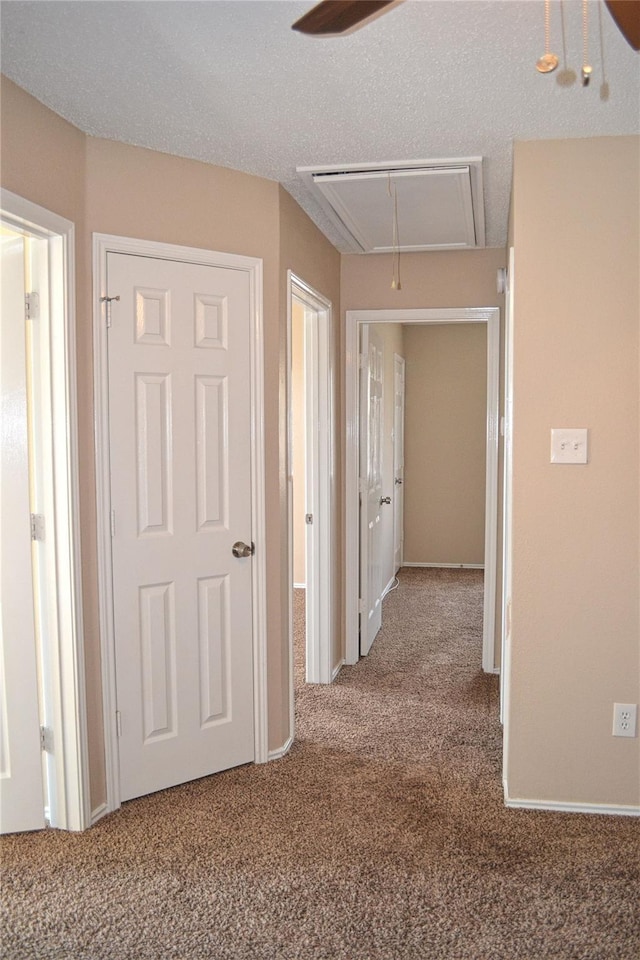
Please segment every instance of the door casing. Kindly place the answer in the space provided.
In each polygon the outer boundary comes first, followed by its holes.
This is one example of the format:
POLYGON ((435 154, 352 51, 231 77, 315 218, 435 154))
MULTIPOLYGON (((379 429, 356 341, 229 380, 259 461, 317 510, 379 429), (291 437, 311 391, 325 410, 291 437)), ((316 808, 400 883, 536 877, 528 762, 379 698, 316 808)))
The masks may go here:
POLYGON ((116 686, 111 549, 108 391, 108 354, 106 297, 107 255, 113 252, 241 270, 248 274, 250 289, 251 413, 251 528, 255 551, 253 559, 252 598, 254 691, 253 695, 255 762, 260 763, 268 759, 267 730, 266 567, 264 395, 262 259, 149 241, 95 233, 93 239, 94 396, 95 418, 99 611, 102 670, 106 774, 106 801, 98 811, 94 811, 94 820, 120 806, 120 798, 116 711, 116 686))
POLYGON ((336 545, 335 517, 332 508, 332 478, 334 474, 334 423, 333 400, 334 378, 332 304, 293 272, 288 272, 287 379, 287 458, 289 633, 290 687, 290 744, 294 736, 293 639, 293 529, 292 515, 293 485, 291 373, 292 298, 300 299, 309 315, 305 320, 307 334, 305 349, 305 396, 307 411, 306 435, 308 439, 307 464, 313 523, 307 531, 309 540, 307 554, 307 589, 310 601, 307 608, 307 682, 330 683, 334 677, 332 661, 332 643, 335 620, 333 580, 336 567, 336 545))
POLYGON ((359 498, 358 476, 359 428, 359 325, 363 323, 399 322, 405 324, 440 324, 480 322, 487 324, 487 397, 484 592, 482 663, 484 672, 498 673, 494 665, 496 591, 497 577, 498 461, 499 429, 499 374, 500 312, 498 306, 497 307, 388 310, 354 310, 346 312, 345 351, 345 438, 346 476, 345 499, 345 592, 346 664, 356 664, 359 656, 359 498))
POLYGON ((3 188, 0 200, 3 220, 18 231, 45 240, 48 275, 47 331, 41 339, 41 372, 46 381, 49 414, 46 462, 43 472, 43 501, 46 505, 46 561, 39 587, 46 593, 46 623, 43 634, 41 667, 47 692, 46 712, 56 748, 48 757, 47 770, 50 824, 60 829, 78 831, 90 826, 90 808, 83 636, 77 411, 75 307, 75 234, 72 222, 3 188))

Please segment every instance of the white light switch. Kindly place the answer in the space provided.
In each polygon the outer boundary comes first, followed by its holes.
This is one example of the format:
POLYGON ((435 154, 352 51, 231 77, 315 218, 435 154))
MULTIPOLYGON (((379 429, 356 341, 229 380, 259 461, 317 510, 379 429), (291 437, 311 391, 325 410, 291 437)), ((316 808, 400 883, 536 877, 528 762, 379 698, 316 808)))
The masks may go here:
POLYGON ((551 462, 562 464, 586 464, 588 460, 588 429, 553 428, 551 432, 551 462))

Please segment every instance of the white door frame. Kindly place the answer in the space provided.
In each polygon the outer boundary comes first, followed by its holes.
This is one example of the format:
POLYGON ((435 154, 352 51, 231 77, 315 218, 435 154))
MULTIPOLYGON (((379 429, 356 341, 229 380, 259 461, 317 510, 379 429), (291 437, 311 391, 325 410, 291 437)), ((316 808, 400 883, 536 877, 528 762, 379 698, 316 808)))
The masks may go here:
POLYGON ((358 377, 359 371, 359 323, 399 322, 405 324, 444 324, 479 322, 487 324, 487 402, 484 591, 482 666, 485 672, 497 672, 494 663, 497 546, 499 375, 499 307, 479 307, 454 309, 370 310, 346 311, 345 352, 345 433, 346 453, 345 524, 345 578, 346 664, 356 664, 359 656, 359 493, 358 489, 359 409, 358 377))
POLYGON ((252 584, 253 622, 254 728, 255 762, 260 763, 268 759, 267 736, 266 583, 263 336, 262 260, 201 249, 102 234, 93 234, 93 289, 94 375, 99 611, 102 670, 107 800, 104 806, 94 816, 94 820, 121 805, 116 720, 116 687, 110 511, 110 493, 107 312, 103 298, 107 297, 107 258, 109 253, 119 253, 240 270, 248 274, 250 300, 251 400, 252 411, 251 438, 252 539, 255 544, 252 584))
POLYGON ((47 762, 50 825, 61 829, 78 831, 90 826, 90 816, 82 605, 82 573, 80 543, 79 479, 77 415, 75 293, 75 236, 72 222, 5 189, 1 192, 2 219, 19 231, 47 240, 49 282, 48 301, 48 336, 43 345, 43 362, 48 369, 48 399, 51 413, 47 453, 50 475, 44 478, 44 501, 47 505, 46 528, 47 561, 42 586, 46 593, 46 629, 44 634, 41 666, 48 695, 47 712, 55 747, 47 762))
MULTIPOLYGON (((404 520, 404 432, 406 381, 405 376, 406 362, 404 357, 394 353, 394 405, 393 466, 394 491, 393 495, 394 513, 394 534, 393 538, 394 554, 394 568, 395 562, 398 527, 401 528, 400 551, 400 568, 404 558, 404 536, 403 532, 404 520), (401 439, 402 445, 402 462, 401 493, 398 492, 397 459, 399 441, 397 431, 396 416, 397 404, 396 406, 397 389, 396 383, 399 368, 402 372, 402 435, 401 439), (399 501, 401 509, 395 510, 399 501)), ((394 569, 394 579, 397 573, 399 569, 394 569)))
POLYGON ((500 715, 504 730, 504 782, 507 783, 508 733, 507 719, 509 708, 510 687, 511 633, 512 570, 512 503, 513 433, 513 359, 514 283, 515 255, 513 246, 508 251, 508 266, 506 276, 505 303, 504 383, 504 452, 503 475, 503 557, 502 634, 500 692, 500 715))
POLYGON ((334 374, 332 304, 290 270, 287 274, 288 285, 287 356, 287 498, 290 682, 291 738, 294 734, 293 689, 293 521, 292 516, 293 486, 291 370, 292 360, 292 302, 294 297, 302 302, 314 315, 313 321, 307 321, 305 341, 305 373, 306 435, 308 440, 306 457, 307 469, 311 470, 310 482, 311 502, 309 511, 313 516, 313 522, 305 529, 311 540, 307 554, 307 597, 306 680, 311 683, 330 683, 332 679, 332 652, 333 626, 335 622, 333 579, 337 560, 335 555, 336 533, 334 512, 332 508, 332 478, 335 474, 333 441, 335 432, 333 404, 334 374))

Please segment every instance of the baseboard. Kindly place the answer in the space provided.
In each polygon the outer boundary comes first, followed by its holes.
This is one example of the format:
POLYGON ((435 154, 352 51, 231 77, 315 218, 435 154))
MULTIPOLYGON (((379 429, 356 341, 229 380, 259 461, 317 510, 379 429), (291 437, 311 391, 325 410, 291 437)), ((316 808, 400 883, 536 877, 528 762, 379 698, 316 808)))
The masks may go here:
POLYGON ((105 816, 109 811, 106 801, 95 808, 91 811, 90 824, 92 826, 105 816))
POLYGON ((293 588, 296 589, 306 589, 306 583, 297 583, 293 582, 293 588))
POLYGON ((333 682, 341 671, 342 667, 345 663, 345 661, 343 658, 335 667, 332 672, 331 678, 331 682, 333 682))
POLYGON ((404 561, 401 567, 434 568, 469 569, 475 569, 484 570, 484 564, 456 563, 443 563, 421 562, 410 562, 404 561))
POLYGON ((288 753, 294 741, 294 737, 290 736, 285 742, 283 746, 274 750, 269 750, 267 759, 269 762, 280 759, 288 753))
POLYGON ((396 580, 396 575, 394 574, 384 589, 382 593, 382 598, 383 600, 393 587, 396 580))
POLYGON ((560 801, 538 800, 515 798, 509 798, 507 784, 503 783, 505 804, 508 808, 538 810, 551 812, 579 814, 593 814, 609 816, 621 816, 640 817, 640 806, 592 803, 575 803, 560 801))

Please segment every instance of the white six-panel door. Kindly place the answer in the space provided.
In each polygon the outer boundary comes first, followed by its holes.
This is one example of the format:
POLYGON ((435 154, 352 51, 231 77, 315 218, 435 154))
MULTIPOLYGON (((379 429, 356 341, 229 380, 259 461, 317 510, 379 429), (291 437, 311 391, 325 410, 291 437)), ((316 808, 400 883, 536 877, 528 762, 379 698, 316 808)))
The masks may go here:
POLYGON ((249 280, 246 271, 109 252, 107 259, 108 290, 111 302, 108 352, 113 591, 120 796, 122 801, 254 760, 252 633, 252 558, 232 555, 234 541, 251 542, 251 462, 250 315, 249 280))
POLYGON ((26 363, 24 239, 21 235, 1 239, 2 265, 0 347, 1 424, 0 439, 0 578, 1 586, 0 649, 0 831, 4 833, 38 829, 45 826, 45 805, 40 730, 30 526, 30 492, 26 363))
POLYGON ((361 373, 360 434, 360 486, 361 508, 360 539, 360 590, 361 606, 360 629, 360 652, 363 656, 368 653, 381 626, 383 582, 382 569, 382 527, 381 518, 383 435, 383 341, 374 325, 363 325, 361 351, 363 359, 361 373))

